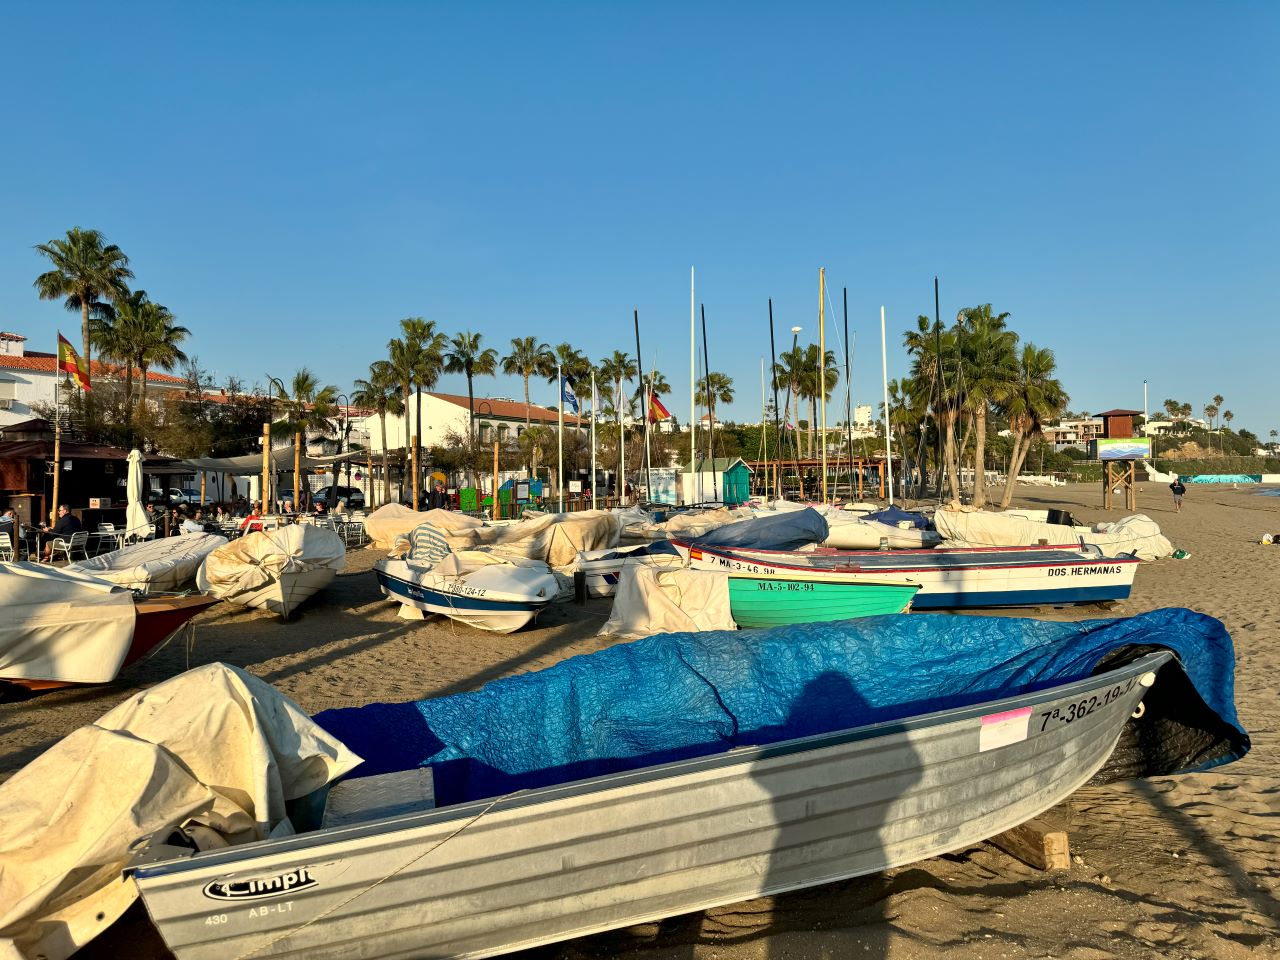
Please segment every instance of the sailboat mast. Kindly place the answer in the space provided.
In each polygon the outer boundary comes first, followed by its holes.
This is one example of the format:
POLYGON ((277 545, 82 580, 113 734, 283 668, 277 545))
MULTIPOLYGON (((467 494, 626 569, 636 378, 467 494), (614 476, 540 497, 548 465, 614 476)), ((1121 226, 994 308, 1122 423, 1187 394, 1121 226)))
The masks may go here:
POLYGON ((697 472, 696 433, 696 331, 695 294, 695 278, 694 267, 691 266, 690 299, 690 394, 691 410, 689 426, 690 434, 690 445, 691 489, 685 493, 689 503, 701 501, 700 476, 697 472), (692 487, 695 481, 698 485, 698 499, 694 501, 692 487), (694 480, 695 475, 698 479, 694 480))
POLYGON ((843 290, 843 320, 846 392, 846 436, 850 461, 850 481, 849 496, 852 501, 855 487, 851 416, 851 393, 852 387, 850 363, 850 347, 848 325, 847 286, 843 290))
POLYGON ((645 459, 646 494, 649 500, 653 500, 651 469, 651 463, 649 457, 649 393, 645 386, 637 308, 633 312, 636 339, 638 378, 642 402, 641 414, 644 425, 643 431, 645 459))
POLYGON ((819 268, 819 348, 817 378, 817 386, 819 390, 821 413, 821 433, 820 437, 822 478, 821 483, 821 502, 826 503, 828 499, 827 459, 826 452, 826 427, 825 350, 825 268, 819 268))
POLYGON ((889 398, 887 386, 887 353, 885 323, 885 309, 882 304, 881 311, 882 360, 882 374, 884 409, 886 466, 888 483, 888 500, 889 506, 893 507, 893 471, 890 426, 890 413, 889 398))
POLYGON ((561 365, 557 363, 558 419, 558 466, 557 479, 559 512, 564 513, 564 487, 563 464, 563 418, 564 384, 561 365))
POLYGON ((782 496, 780 484, 782 449, 782 437, 779 419, 780 415, 780 409, 778 403, 777 365, 774 332, 774 324, 771 297, 768 302, 771 358, 771 365, 770 370, 773 388, 775 437, 775 451, 778 463, 774 473, 774 480, 775 498, 781 500, 782 496))
POLYGON ((713 502, 719 501, 718 486, 714 463, 714 408, 709 379, 710 370, 705 318, 705 303, 701 307, 704 368, 704 385, 709 415, 708 458, 710 462, 713 488, 713 502))
POLYGON ((597 397, 596 378, 594 368, 592 374, 592 387, 590 439, 591 443, 591 486, 592 508, 596 509, 597 486, 596 477, 596 441, 597 397))

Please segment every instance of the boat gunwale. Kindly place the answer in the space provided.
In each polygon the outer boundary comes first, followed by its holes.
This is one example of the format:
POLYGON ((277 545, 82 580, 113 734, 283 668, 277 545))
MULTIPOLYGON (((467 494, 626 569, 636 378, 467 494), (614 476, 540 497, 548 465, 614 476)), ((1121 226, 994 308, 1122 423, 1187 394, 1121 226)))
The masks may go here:
POLYGON ((245 861, 251 861, 270 850, 271 855, 320 850, 328 846, 461 821, 476 820, 489 813, 519 809, 732 766, 753 764, 813 750, 845 746, 886 736, 948 725, 1061 699, 1073 698, 1080 692, 1157 672, 1178 658, 1172 650, 1163 647, 1107 671, 1004 698, 763 745, 744 745, 716 753, 531 789, 524 789, 494 798, 485 798, 428 810, 207 851, 187 852, 176 858, 130 868, 126 872, 139 879, 151 879, 215 867, 232 867, 245 861))
MULTIPOLYGON (((784 569, 802 571, 820 571, 826 573, 914 573, 933 572, 946 569, 966 569, 958 565, 948 568, 940 566, 912 567, 893 567, 887 570, 876 567, 864 567, 856 564, 820 567, 796 565, 770 559, 757 559, 740 555, 728 549, 701 546, 685 541, 672 541, 687 550, 698 550, 702 553, 737 561, 762 563, 784 569)), ((1076 561, 1051 561, 1009 564, 973 565, 967 569, 996 570, 1008 569, 1013 570, 1082 565, 1141 564, 1141 560, 1132 556, 1119 557, 1083 557, 1076 561)), ((782 556, 796 553, 796 551, 772 551, 745 547, 753 553, 767 553, 782 556)), ((934 553, 934 551, 888 551, 888 553, 934 553)), ((866 551, 872 553, 881 554, 885 551, 866 551)), ((832 556, 829 554, 815 554, 815 556, 832 556)))

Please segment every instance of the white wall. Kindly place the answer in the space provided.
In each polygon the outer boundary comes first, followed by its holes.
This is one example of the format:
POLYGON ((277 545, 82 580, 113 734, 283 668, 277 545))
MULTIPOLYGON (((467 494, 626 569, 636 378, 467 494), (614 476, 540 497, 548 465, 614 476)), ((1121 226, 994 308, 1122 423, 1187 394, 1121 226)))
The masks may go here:
POLYGON ((56 374, 22 369, 0 367, 0 380, 12 381, 14 399, 9 410, 0 410, 0 426, 19 423, 39 416, 32 408, 33 403, 54 404, 57 379, 56 374))

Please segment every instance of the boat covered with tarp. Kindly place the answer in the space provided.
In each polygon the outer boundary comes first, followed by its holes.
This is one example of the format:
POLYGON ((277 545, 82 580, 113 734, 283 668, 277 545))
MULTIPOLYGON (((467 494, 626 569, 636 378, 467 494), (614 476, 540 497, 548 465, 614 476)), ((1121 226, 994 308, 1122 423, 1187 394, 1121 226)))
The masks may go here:
POLYGON ((1000 513, 962 508, 956 509, 938 509, 934 515, 934 524, 946 547, 1020 546, 1027 545, 1094 545, 1109 557, 1132 555, 1142 560, 1154 560, 1172 556, 1175 547, 1162 533, 1158 524, 1145 515, 1133 515, 1114 522, 1105 522, 1090 526, 1053 523, 1028 518, 1015 513, 1000 513))
POLYGON ((166 827, 140 853, 132 875, 161 936, 180 960, 216 960, 239 955, 333 958, 353 955, 487 956, 886 869, 955 849, 1006 830, 1052 807, 1085 783, 1208 769, 1243 756, 1250 744, 1233 708, 1233 646, 1221 622, 1189 610, 1162 610, 1127 619, 1056 623, 1009 618, 896 616, 753 631, 659 635, 495 681, 475 691, 427 700, 324 711, 315 721, 364 761, 348 778, 316 796, 309 821, 299 811, 292 836, 197 853, 166 827), (287 901, 266 926, 257 913, 287 901))
POLYGON ((233 603, 270 611, 287 620, 300 604, 329 585, 345 565, 346 547, 342 538, 333 530, 309 524, 292 524, 271 530, 252 532, 213 551, 205 558, 197 574, 197 585, 217 598, 233 603))
POLYGON ((140 542, 69 565, 67 569, 87 574, 144 594, 156 592, 178 592, 193 586, 198 569, 206 556, 214 550, 229 543, 226 537, 205 533, 188 533, 181 535, 140 542))

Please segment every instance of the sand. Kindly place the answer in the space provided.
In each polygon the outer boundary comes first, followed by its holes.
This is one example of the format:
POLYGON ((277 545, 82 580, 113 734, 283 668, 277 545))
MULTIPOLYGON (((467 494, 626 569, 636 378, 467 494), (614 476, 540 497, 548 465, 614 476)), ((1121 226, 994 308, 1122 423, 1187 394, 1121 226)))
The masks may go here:
MULTIPOLYGON (((1133 598, 1104 613, 1093 607, 1039 610, 1035 616, 1070 620, 1130 614, 1167 606, 1187 606, 1222 619, 1237 649, 1236 700, 1242 722, 1253 738, 1253 750, 1243 761, 1206 773, 1084 789, 1073 796, 1072 869, 1050 874, 1031 869, 985 843, 889 872, 773 898, 764 898, 518 954, 525 960, 616 957, 752 960, 759 958, 991 958, 1255 958, 1280 956, 1280 697, 1280 546, 1259 545, 1261 534, 1280 531, 1280 501, 1243 489, 1192 486, 1178 515, 1165 488, 1148 485, 1139 495, 1139 511, 1153 517, 1190 559, 1146 564, 1138 572, 1133 598)), ((503 637, 440 621, 403 621, 379 595, 369 569, 379 555, 370 549, 350 552, 347 572, 287 625, 263 613, 221 604, 199 617, 191 644, 175 642, 154 658, 129 668, 113 685, 47 693, 24 702, 0 704, 0 778, 5 778, 64 735, 142 689, 188 668, 220 659, 249 669, 313 712, 336 706, 415 699, 472 689, 494 678, 546 666, 608 644, 593 633, 608 614, 607 602, 553 607, 534 629, 503 637)), ((137 906, 118 925, 79 954, 85 957, 165 957, 167 952, 137 906)), ((1085 523, 1120 517, 1103 513, 1097 485, 1024 489, 1017 505, 1066 508, 1085 523)))

